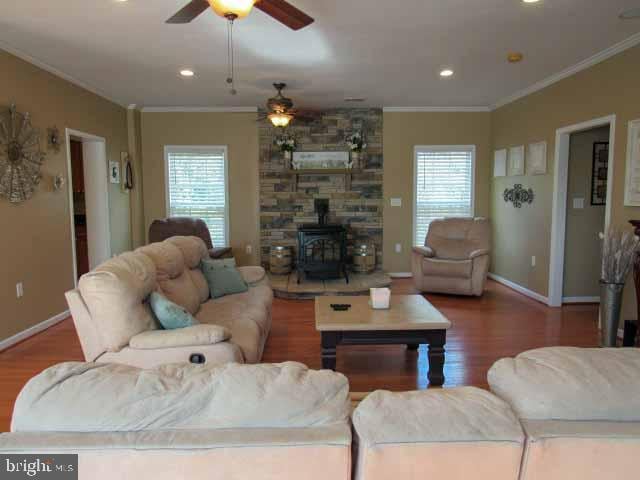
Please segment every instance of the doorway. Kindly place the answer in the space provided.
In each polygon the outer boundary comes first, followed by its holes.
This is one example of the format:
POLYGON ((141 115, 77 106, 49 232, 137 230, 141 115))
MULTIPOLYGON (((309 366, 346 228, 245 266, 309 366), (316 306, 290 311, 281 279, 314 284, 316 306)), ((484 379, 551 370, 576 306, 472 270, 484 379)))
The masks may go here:
POLYGON ((66 135, 68 166, 71 235, 74 281, 76 286, 79 277, 106 260, 111 256, 109 213, 108 175, 105 139, 78 131, 67 129, 66 135))
POLYGON ((611 216, 615 130, 616 117, 613 115, 556 130, 556 141, 549 287, 549 306, 559 307, 564 303, 599 303, 598 284, 601 260, 599 233, 605 230, 609 224, 611 216))

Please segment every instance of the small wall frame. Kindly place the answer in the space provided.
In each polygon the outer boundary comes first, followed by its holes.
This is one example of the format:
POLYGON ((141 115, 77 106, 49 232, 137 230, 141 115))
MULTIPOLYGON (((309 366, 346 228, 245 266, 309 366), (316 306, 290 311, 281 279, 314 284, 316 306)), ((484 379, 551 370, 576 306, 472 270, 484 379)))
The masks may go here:
POLYGON ((546 140, 541 142, 533 143, 528 146, 527 165, 527 173, 531 175, 545 175, 547 172, 547 144, 546 140))
POLYGON ((509 176, 521 176, 525 174, 525 148, 522 144, 521 146, 511 147, 509 150, 509 176))

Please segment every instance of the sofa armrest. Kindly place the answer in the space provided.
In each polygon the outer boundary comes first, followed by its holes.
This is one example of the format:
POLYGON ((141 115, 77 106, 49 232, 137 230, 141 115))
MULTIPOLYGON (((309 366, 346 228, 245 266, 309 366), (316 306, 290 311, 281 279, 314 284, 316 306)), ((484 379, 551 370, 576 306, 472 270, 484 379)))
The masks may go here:
POLYGON ((231 258, 233 256, 232 249, 231 247, 225 247, 223 248, 215 248, 209 249, 209 256, 213 259, 231 258))
POLYGON ((418 247, 413 247, 413 252, 422 256, 430 258, 435 256, 435 252, 429 247, 425 246, 416 246, 418 247))
POLYGON ((246 283, 250 286, 255 286, 259 284, 264 280, 266 276, 266 272, 263 267, 255 266, 249 266, 245 267, 238 267, 238 270, 246 283))
POLYGON ((218 325, 204 324, 173 330, 152 330, 143 332, 131 338, 128 346, 133 349, 143 350, 180 347, 212 345, 218 343, 223 342, 231 338, 231 334, 229 330, 224 327, 218 325))
POLYGON ((490 253, 488 249, 480 249, 472 251, 469 255, 469 258, 472 259, 482 256, 487 255, 490 253))

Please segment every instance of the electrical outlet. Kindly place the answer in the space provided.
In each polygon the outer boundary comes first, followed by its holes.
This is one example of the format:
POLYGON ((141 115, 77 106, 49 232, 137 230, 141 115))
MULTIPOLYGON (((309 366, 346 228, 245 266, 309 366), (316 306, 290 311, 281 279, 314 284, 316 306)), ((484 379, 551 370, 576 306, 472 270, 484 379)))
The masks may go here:
POLYGON ((399 243, 398 242, 395 246, 395 250, 397 254, 402 253, 402 245, 399 243))
POLYGON ((536 267, 536 256, 532 256, 531 259, 531 265, 532 267, 536 267))
POLYGON ((24 295, 24 291, 23 284, 24 283, 20 282, 16 284, 16 294, 17 298, 22 298, 24 295))
POLYGON ((246 248, 246 254, 251 255, 253 251, 252 245, 247 245, 246 248))
POLYGON ((402 207, 402 199, 400 198, 392 198, 391 197, 390 202, 391 207, 402 207))

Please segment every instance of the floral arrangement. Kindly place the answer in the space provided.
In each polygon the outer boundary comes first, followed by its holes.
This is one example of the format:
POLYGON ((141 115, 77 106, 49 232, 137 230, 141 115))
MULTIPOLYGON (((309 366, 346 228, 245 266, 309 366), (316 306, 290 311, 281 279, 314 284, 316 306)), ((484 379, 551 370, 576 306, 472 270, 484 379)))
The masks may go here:
POLYGON ((275 145, 279 147, 282 152, 292 152, 296 151, 297 147, 297 142, 294 137, 286 136, 282 136, 277 138, 274 142, 275 145))
POLYGON ((346 138, 347 145, 352 152, 362 152, 367 146, 364 137, 361 132, 355 132, 346 138))
POLYGON ((600 237, 603 241, 602 270, 602 275, 601 280, 603 283, 624 284, 631 270, 636 252, 638 252, 640 245, 640 238, 629 232, 623 232, 614 228, 608 228, 605 234, 600 234, 600 237))

